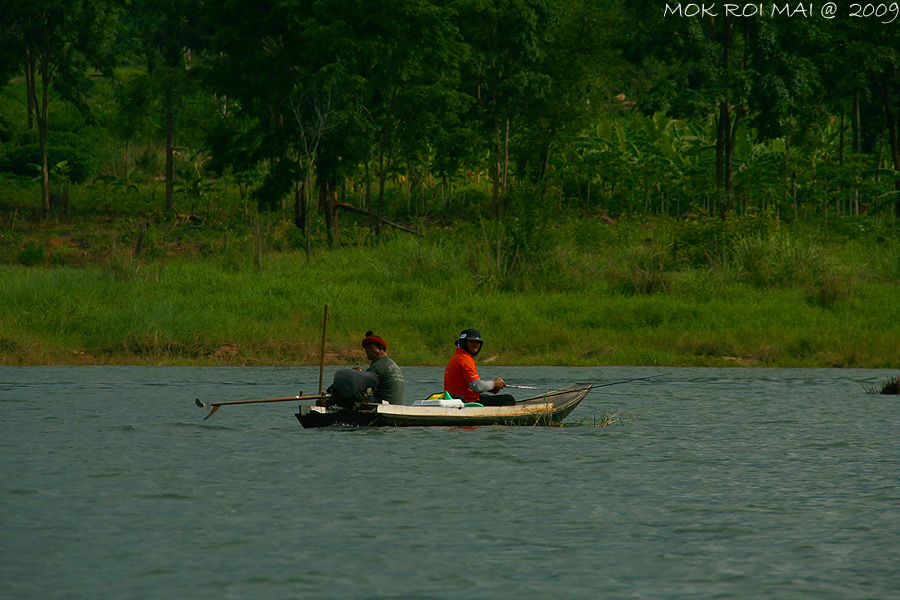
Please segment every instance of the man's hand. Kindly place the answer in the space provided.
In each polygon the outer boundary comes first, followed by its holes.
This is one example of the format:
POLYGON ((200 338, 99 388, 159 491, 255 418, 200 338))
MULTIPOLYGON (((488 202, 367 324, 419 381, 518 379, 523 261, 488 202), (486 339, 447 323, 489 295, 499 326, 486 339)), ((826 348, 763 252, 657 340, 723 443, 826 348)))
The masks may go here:
POLYGON ((498 377, 493 380, 494 387, 490 392, 495 394, 499 392, 499 391, 507 386, 503 379, 498 377))

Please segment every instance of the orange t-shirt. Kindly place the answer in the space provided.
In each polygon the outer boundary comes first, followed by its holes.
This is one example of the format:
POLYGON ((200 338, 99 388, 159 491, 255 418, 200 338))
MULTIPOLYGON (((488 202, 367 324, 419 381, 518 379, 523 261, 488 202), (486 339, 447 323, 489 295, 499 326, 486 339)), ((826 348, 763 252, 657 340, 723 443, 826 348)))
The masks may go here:
POLYGON ((455 353, 448 362, 444 374, 444 389, 452 395, 461 397, 467 402, 479 402, 480 395, 469 388, 469 382, 480 379, 477 371, 474 359, 470 354, 458 347, 455 353))

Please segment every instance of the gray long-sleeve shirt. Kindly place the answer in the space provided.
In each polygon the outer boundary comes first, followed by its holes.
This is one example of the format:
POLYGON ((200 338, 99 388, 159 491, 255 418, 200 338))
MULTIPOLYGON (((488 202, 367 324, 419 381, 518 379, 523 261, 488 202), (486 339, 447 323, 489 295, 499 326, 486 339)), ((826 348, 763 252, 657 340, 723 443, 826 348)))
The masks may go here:
POLYGON ((474 392, 479 393, 479 394, 489 392, 493 390, 495 386, 493 380, 487 379, 479 379, 471 381, 468 385, 470 389, 474 392))
POLYGON ((376 373, 378 380, 378 386, 374 393, 374 397, 379 400, 387 401, 391 404, 402 404, 405 386, 405 383, 402 371, 395 361, 388 356, 384 356, 372 362, 367 371, 376 373))

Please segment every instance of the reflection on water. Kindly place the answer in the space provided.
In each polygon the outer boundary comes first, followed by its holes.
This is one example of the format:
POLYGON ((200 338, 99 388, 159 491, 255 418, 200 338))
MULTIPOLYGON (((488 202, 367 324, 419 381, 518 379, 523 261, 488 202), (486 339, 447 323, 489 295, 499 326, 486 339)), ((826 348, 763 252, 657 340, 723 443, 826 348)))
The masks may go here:
MULTIPOLYGON (((0 368, 0 598, 288 598, 708 598, 889 598, 900 589, 898 411, 896 397, 865 394, 861 384, 875 385, 895 373, 855 370, 510 368, 487 366, 480 371, 523 386, 558 387, 580 381, 609 382, 667 373, 659 378, 606 387, 590 395, 568 421, 604 412, 623 412, 636 416, 627 426, 547 428, 445 428, 302 430, 292 403, 225 407, 207 422, 192 401, 290 395, 317 388, 317 368, 0 368)), ((409 398, 422 397, 440 388, 441 369, 405 368, 409 398)))

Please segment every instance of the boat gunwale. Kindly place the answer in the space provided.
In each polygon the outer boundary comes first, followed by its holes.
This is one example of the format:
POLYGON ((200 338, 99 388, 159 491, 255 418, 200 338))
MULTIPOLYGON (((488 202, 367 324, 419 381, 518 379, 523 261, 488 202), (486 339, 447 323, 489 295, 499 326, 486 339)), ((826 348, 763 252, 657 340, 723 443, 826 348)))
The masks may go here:
POLYGON ((470 417, 497 417, 527 415, 552 410, 554 406, 553 402, 520 404, 501 406, 455 407, 446 407, 411 405, 377 405, 375 412, 379 415, 427 416, 470 417))

